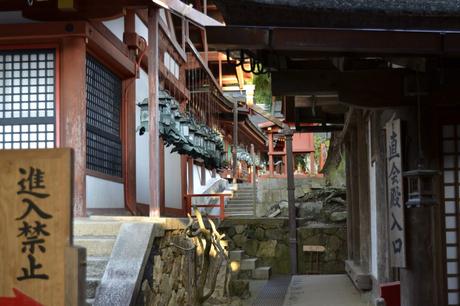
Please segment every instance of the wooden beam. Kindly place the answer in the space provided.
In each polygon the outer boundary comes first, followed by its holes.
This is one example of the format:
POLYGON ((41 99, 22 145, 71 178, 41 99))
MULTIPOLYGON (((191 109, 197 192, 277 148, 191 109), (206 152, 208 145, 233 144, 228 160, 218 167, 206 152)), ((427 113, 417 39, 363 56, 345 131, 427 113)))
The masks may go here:
POLYGON ((84 38, 76 37, 71 37, 62 39, 60 63, 62 64, 60 71, 58 71, 60 86, 59 90, 60 96, 59 114, 61 131, 60 132, 60 147, 73 148, 73 161, 74 161, 72 174, 73 192, 73 204, 74 216, 79 217, 86 216, 86 46, 84 38))
POLYGON ((219 94, 226 100, 228 100, 227 104, 231 107, 229 103, 233 103, 226 97, 225 97, 223 92, 217 81, 207 65, 201 57, 200 53, 198 52, 193 44, 193 43, 188 37, 187 41, 187 45, 188 44, 194 56, 198 61, 201 67, 206 70, 206 72, 208 76, 214 84, 216 89, 217 89, 219 94))
MULTIPOLYGON (((125 207, 135 215, 137 214, 136 187, 136 102, 136 78, 134 77, 123 81, 122 114, 122 127, 123 171, 124 187, 125 207)), ((135 12, 132 10, 128 10, 125 17, 124 30, 125 33, 135 33, 135 12)), ((136 49, 130 49, 129 56, 132 60, 136 60, 136 49)))
MULTIPOLYGON (((165 35, 184 61, 187 61, 187 56, 185 50, 185 43, 182 41, 182 43, 180 46, 177 40, 173 39, 168 27, 160 17, 159 24, 161 29, 165 34, 165 35)), ((145 10, 137 10, 137 14, 142 21, 147 25, 148 23, 148 15, 145 10)), ((184 36, 182 36, 182 40, 183 40, 184 40, 184 36)))
POLYGON ((212 18, 204 14, 179 0, 164 0, 164 3, 172 10, 177 14, 186 18, 200 26, 204 27, 207 26, 224 26, 223 24, 212 18))
POLYGON ((7 41, 28 39, 31 40, 53 39, 67 37, 85 37, 87 33, 87 23, 80 21, 78 22, 58 22, 50 23, 16 24, 13 26, 10 24, 0 24, 0 43, 7 41))
POLYGON ((313 133, 327 132, 340 131, 343 129, 343 125, 339 125, 335 124, 333 125, 328 125, 308 126, 300 126, 296 127, 296 131, 298 132, 313 133))
POLYGON ((93 23, 87 26, 87 35, 89 51, 97 55, 103 63, 111 67, 113 71, 124 77, 131 77, 136 75, 136 62, 129 57, 129 51, 126 45, 122 43, 106 28, 96 23, 93 23))
POLYGON ((413 102, 415 97, 405 96, 404 91, 404 79, 408 72, 403 69, 390 69, 382 70, 372 70, 345 72, 341 72, 333 70, 319 70, 299 71, 277 72, 272 73, 272 89, 273 95, 279 96, 312 95, 317 95, 333 93, 337 95, 340 102, 351 105, 375 108, 396 106, 413 102))
POLYGON ((158 76, 159 72, 159 18, 159 8, 150 8, 148 12, 148 17, 149 45, 148 54, 149 58, 148 65, 149 93, 149 155, 150 165, 149 169, 150 191, 150 217, 160 217, 160 179, 159 175, 160 169, 160 147, 159 124, 159 109, 158 105, 159 89, 159 80, 158 76))
POLYGON ((263 117, 269 121, 272 122, 279 127, 282 128, 284 127, 284 123, 279 120, 269 113, 265 111, 259 107, 255 104, 254 104, 249 108, 251 109, 255 112, 263 117))
POLYGON ((298 28, 257 27, 235 26, 217 27, 207 26, 208 41, 210 48, 219 50, 236 49, 268 50, 283 51, 304 51, 313 52, 344 53, 385 54, 406 55, 427 55, 460 54, 460 33, 446 33, 442 31, 425 31, 421 30, 415 31, 375 30, 359 29, 332 29, 298 28))

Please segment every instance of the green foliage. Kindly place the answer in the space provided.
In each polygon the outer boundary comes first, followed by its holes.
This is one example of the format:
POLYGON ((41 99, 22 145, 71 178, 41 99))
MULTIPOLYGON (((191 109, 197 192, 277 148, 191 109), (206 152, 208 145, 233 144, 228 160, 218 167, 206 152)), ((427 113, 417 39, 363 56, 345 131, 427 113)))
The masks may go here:
POLYGON ((268 74, 254 75, 253 79, 253 83, 255 87, 254 99, 256 103, 265 104, 271 106, 272 101, 271 80, 270 75, 267 73, 268 74))

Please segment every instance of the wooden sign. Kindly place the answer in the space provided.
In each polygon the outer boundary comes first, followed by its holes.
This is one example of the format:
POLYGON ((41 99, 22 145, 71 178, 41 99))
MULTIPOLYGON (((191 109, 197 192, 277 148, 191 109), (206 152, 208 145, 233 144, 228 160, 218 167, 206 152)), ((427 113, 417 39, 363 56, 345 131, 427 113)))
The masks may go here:
POLYGON ((399 119, 394 120, 390 120, 386 125, 387 166, 388 203, 389 207, 389 221, 390 257, 391 266, 404 268, 406 265, 405 242, 405 231, 404 212, 403 189, 402 165, 401 142, 401 123, 399 119))
POLYGON ((52 150, 8 150, 0 151, 0 231, 1 235, 0 244, 0 305, 43 305, 47 306, 76 305, 75 301, 70 301, 65 292, 74 290, 70 286, 75 286, 69 278, 69 273, 66 269, 66 254, 68 257, 71 240, 71 149, 54 149, 52 150))

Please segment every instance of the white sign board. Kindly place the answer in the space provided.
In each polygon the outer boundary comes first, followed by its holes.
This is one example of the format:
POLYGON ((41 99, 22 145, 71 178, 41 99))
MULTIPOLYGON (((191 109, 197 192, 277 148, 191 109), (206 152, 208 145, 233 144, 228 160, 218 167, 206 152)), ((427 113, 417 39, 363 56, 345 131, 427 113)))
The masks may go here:
POLYGON ((389 224, 390 254, 391 267, 406 267, 405 240, 405 233, 403 188, 402 165, 401 142, 401 123, 399 119, 394 120, 390 120, 386 125, 387 166, 387 176, 389 215, 388 219, 389 224))

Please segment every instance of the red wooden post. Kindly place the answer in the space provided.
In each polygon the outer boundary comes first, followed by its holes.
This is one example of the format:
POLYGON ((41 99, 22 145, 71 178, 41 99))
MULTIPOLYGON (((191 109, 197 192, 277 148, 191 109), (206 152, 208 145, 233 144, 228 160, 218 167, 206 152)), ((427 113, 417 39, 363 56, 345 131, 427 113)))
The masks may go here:
POLYGON ((219 195, 220 199, 220 218, 222 221, 225 217, 225 215, 224 211, 225 207, 224 194, 221 194, 219 195))
POLYGON ((60 109, 61 113, 59 126, 61 127, 60 136, 60 146, 73 149, 73 183, 74 216, 79 217, 86 216, 86 88, 86 48, 85 39, 78 37, 71 37, 62 40, 62 48, 61 59, 62 67, 60 73, 60 109))
POLYGON ((148 60, 149 96, 149 139, 150 155, 149 153, 150 165, 149 175, 150 183, 150 217, 160 217, 160 177, 159 173, 160 167, 159 160, 160 149, 159 126, 159 115, 158 100, 159 82, 158 78, 159 66, 159 44, 158 40, 159 26, 159 8, 150 8, 148 12, 148 33, 149 39, 148 60))
POLYGON ((274 166, 273 155, 274 151, 273 144, 273 135, 271 131, 270 130, 268 134, 269 142, 268 140, 269 152, 268 151, 269 159, 269 173, 270 177, 273 177, 274 175, 274 166))

